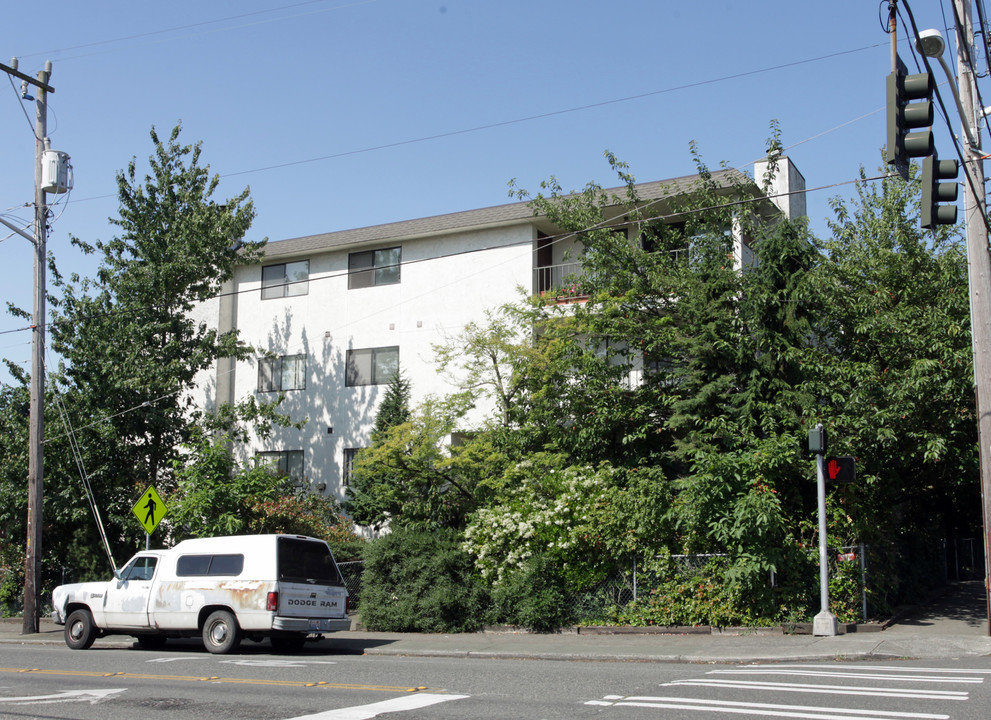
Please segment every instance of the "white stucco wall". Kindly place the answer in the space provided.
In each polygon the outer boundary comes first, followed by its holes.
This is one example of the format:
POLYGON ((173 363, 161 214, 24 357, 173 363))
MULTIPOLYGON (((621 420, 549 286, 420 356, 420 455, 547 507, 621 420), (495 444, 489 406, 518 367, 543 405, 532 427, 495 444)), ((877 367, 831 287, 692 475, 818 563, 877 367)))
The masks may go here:
MULTIPOLYGON (((344 449, 367 446, 378 403, 385 393, 386 385, 347 387, 344 378, 347 350, 399 346, 401 368, 411 383, 413 405, 428 395, 444 395, 454 390, 437 371, 432 346, 458 334, 469 321, 482 319, 485 310, 520 298, 519 286, 529 290, 532 280, 534 230, 529 223, 402 241, 401 283, 348 290, 348 252, 396 246, 397 242, 351 247, 263 263, 309 259, 309 282, 307 295, 261 300, 261 266, 238 268, 232 287, 237 297, 234 320, 245 343, 277 355, 306 354, 306 389, 286 391, 281 410, 297 421, 308 418, 303 430, 278 428, 270 439, 254 439, 239 451, 243 461, 262 450, 303 450, 305 481, 313 488, 343 498, 342 467, 344 449)), ((235 401, 254 394, 261 400, 276 397, 274 393, 257 393, 258 371, 256 359, 236 364, 233 384, 235 401)), ((202 378, 197 402, 204 408, 215 407, 216 373, 202 378)), ((215 300, 197 309, 197 316, 215 323, 220 305, 215 300)))

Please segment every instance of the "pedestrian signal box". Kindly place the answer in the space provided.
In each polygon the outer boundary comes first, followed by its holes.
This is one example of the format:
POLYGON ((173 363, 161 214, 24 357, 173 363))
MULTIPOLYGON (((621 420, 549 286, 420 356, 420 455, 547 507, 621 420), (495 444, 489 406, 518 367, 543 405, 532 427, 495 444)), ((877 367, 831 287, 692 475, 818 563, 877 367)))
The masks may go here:
POLYGON ((850 456, 839 456, 825 458, 825 468, 826 478, 828 482, 839 483, 854 483, 856 474, 856 462, 854 457, 850 456))

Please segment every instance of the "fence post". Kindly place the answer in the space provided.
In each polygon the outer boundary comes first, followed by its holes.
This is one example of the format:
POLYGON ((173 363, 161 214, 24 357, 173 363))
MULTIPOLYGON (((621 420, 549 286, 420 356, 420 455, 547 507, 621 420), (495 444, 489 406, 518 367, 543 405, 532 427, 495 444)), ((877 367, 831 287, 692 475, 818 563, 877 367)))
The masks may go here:
POLYGON ((859 546, 859 551, 861 571, 862 601, 862 617, 865 624, 868 620, 867 586, 866 577, 866 568, 865 545, 861 542, 859 546))
POLYGON ((637 581, 637 558, 635 554, 633 557, 633 601, 636 602, 638 598, 637 581))

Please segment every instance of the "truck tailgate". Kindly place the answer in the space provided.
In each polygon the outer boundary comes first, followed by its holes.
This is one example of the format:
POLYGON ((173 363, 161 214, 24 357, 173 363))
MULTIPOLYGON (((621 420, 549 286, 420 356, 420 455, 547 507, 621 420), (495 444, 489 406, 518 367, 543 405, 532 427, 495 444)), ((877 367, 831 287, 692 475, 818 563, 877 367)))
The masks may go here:
POLYGON ((347 616, 347 589, 341 586, 312 585, 304 583, 290 583, 282 582, 279 587, 278 615, 284 617, 313 618, 343 618, 347 616))

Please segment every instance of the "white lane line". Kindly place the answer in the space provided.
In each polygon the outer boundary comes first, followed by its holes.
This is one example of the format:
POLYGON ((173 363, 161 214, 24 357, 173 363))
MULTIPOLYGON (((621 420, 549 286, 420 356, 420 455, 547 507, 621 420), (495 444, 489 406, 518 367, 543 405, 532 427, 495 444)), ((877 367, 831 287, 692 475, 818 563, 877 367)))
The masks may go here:
POLYGON ((661 687, 678 685, 773 691, 862 696, 875 697, 892 697, 914 699, 951 700, 965 701, 969 699, 969 693, 961 691, 921 690, 902 690, 891 688, 877 688, 853 686, 764 682, 766 681, 688 679, 661 684, 661 687))
POLYGON ((446 695, 423 693, 408 695, 367 705, 344 708, 287 719, 288 720, 369 720, 381 714, 419 709, 447 701, 467 698, 467 695, 446 695))
POLYGON ((605 706, 609 705, 661 709, 676 709, 751 715, 761 715, 777 717, 803 718, 811 720, 949 720, 950 715, 926 713, 911 713, 862 709, 830 708, 815 708, 803 706, 709 700, 677 697, 668 697, 630 696, 619 702, 589 701, 585 705, 605 706))
POLYGON ((949 677, 918 675, 905 675, 893 676, 884 674, 835 671, 831 672, 810 670, 788 669, 747 669, 743 670, 714 670, 706 673, 712 675, 716 674, 737 675, 786 675, 816 677, 851 678, 861 679, 884 680, 902 682, 921 682, 967 684, 982 684, 985 679, 977 677, 949 677))
MULTIPOLYGON (((839 667, 846 669, 884 671, 899 673, 923 672, 932 673, 961 674, 978 674, 987 675, 991 674, 991 670, 982 669, 922 667, 870 665, 846 664, 839 665, 835 664, 777 664, 772 667, 779 668, 826 668, 835 670, 839 667)), ((767 668, 772 666, 764 665, 753 665, 745 667, 758 667, 767 668)))
POLYGON ((88 702, 93 705, 126 691, 126 689, 108 689, 106 690, 86 690, 66 691, 49 695, 17 697, 0 697, 0 703, 7 703, 21 705, 50 704, 72 702, 88 702))

